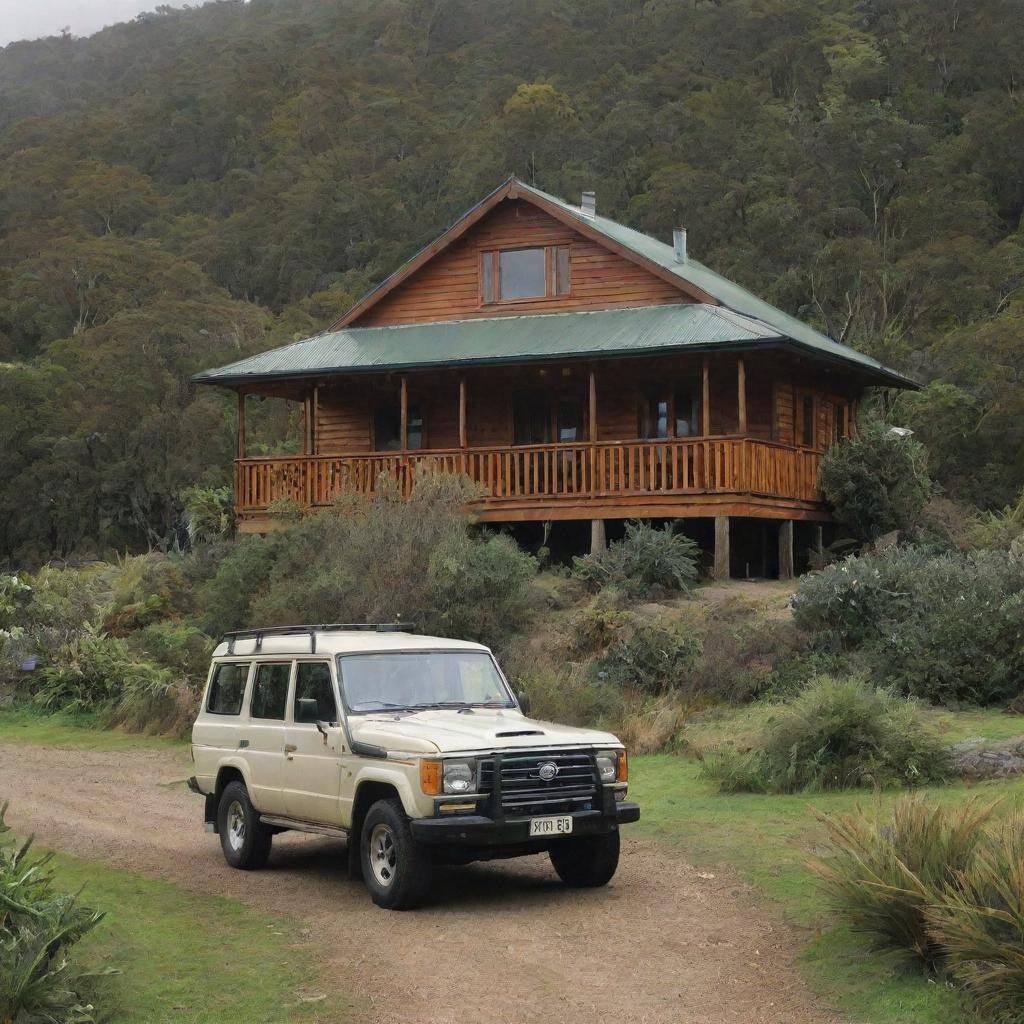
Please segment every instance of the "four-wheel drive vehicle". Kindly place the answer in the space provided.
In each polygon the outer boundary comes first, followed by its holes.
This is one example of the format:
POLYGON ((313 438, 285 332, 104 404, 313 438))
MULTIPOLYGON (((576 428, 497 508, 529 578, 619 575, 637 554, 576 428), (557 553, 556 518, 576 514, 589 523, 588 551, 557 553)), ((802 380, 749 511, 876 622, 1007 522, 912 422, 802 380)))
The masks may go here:
POLYGON ((619 858, 619 824, 639 820, 639 806, 626 802, 627 758, 621 743, 610 734, 527 719, 489 649, 479 644, 411 634, 406 627, 323 625, 242 631, 227 634, 214 653, 209 678, 191 740, 196 773, 189 787, 205 796, 206 828, 219 834, 226 861, 241 870, 257 868, 266 863, 274 834, 289 829, 347 838, 349 871, 362 876, 378 906, 398 909, 416 906, 427 894, 433 865, 548 852, 560 879, 573 886, 601 886, 613 877, 619 858))

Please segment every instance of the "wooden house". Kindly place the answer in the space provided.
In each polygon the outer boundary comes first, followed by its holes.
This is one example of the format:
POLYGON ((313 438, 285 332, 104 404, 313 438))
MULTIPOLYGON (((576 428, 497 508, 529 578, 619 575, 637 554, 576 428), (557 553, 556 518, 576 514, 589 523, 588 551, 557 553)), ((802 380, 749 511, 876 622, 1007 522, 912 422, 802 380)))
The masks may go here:
POLYGON ((684 230, 669 245, 598 215, 590 192, 578 207, 510 178, 317 336, 197 375, 196 381, 238 392, 238 450, 235 465, 236 506, 241 530, 266 531, 271 503, 288 498, 305 507, 325 506, 347 491, 371 492, 384 474, 408 492, 420 468, 465 473, 484 488, 476 509, 480 521, 499 523, 585 521, 595 545, 604 542, 606 520, 673 519, 713 540, 715 573, 792 574, 795 526, 813 536, 830 517, 817 485, 819 461, 828 446, 855 429, 858 403, 868 386, 914 388, 914 382, 757 298, 688 256, 684 230), (252 456, 246 450, 245 411, 248 396, 278 397, 302 403, 305 428, 302 454, 274 457, 252 456))

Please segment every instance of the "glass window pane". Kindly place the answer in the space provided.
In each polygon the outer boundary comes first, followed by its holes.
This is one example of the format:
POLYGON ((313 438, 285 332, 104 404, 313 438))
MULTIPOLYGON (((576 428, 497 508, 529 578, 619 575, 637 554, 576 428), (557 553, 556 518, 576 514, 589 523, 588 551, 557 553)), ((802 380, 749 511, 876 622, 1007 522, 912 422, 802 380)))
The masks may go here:
POLYGON ((559 247, 557 250, 556 273, 556 294, 561 295, 570 293, 570 278, 569 247, 559 247))
POLYGON ((407 445, 410 450, 423 448, 424 436, 424 424, 421 406, 410 404, 408 408, 407 439, 407 445))
POLYGON ((495 301, 494 291, 493 270, 493 252, 483 252, 481 260, 481 291, 483 302, 488 303, 495 301))
POLYGON ((213 714, 236 715, 240 714, 249 667, 248 662, 217 665, 211 684, 207 705, 208 711, 213 714))
POLYGON ((297 668, 294 716, 295 721, 299 721, 298 704, 299 699, 315 699, 318 704, 318 720, 325 722, 333 722, 338 720, 337 709, 332 687, 329 664, 324 663, 299 663, 297 668))
POLYGON ((802 402, 802 415, 803 419, 802 432, 802 442, 804 446, 811 447, 814 443, 814 401, 813 396, 804 396, 802 402))
POLYGON ((510 696, 490 656, 482 652, 469 651, 463 652, 440 651, 436 652, 353 655, 339 657, 341 683, 348 708, 354 712, 370 712, 384 708, 405 708, 424 705, 452 703, 481 704, 505 707, 511 706, 510 696))
POLYGON ((376 451, 395 451, 400 449, 400 411, 397 401, 394 406, 390 404, 376 408, 374 419, 374 446, 376 451))
POLYGON ((675 396, 675 437, 681 437, 696 436, 699 432, 699 390, 695 381, 678 387, 675 396))
POLYGON ((291 667, 290 663, 262 663, 257 666, 250 705, 250 714, 252 718, 277 720, 284 720, 291 667))
POLYGON ((541 248, 532 249, 503 251, 499 256, 500 293, 503 300, 546 296, 545 277, 545 250, 541 248))
POLYGON ((583 412, 581 403, 571 400, 560 400, 558 404, 557 418, 558 436, 558 441, 565 443, 578 441, 582 437, 583 412))

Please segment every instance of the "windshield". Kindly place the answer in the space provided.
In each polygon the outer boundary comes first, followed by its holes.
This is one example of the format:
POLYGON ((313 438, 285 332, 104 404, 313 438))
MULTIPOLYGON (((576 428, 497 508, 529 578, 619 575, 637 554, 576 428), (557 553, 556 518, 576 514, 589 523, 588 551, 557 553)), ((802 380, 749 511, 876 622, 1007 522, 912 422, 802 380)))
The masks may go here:
POLYGON ((508 708, 514 706, 511 696, 490 655, 479 651, 432 651, 350 655, 339 656, 339 675, 346 704, 351 713, 385 710, 410 710, 435 707, 463 707, 480 706, 508 708))

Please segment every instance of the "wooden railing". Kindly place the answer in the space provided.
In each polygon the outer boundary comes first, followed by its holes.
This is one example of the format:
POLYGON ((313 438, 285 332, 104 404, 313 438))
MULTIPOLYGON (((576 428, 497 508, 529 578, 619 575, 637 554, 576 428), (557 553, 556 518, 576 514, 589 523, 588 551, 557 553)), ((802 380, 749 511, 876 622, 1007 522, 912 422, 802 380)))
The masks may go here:
POLYGON ((236 502, 239 513, 266 510, 274 501, 289 500, 303 507, 325 505, 348 493, 371 494, 388 478, 406 494, 412 490, 417 470, 464 473, 486 489, 485 501, 553 501, 577 497, 602 498, 629 496, 710 493, 737 493, 814 502, 822 500, 816 485, 820 452, 757 439, 724 437, 720 438, 535 445, 365 454, 244 458, 236 460, 236 502))

